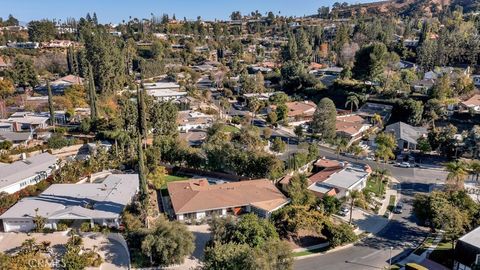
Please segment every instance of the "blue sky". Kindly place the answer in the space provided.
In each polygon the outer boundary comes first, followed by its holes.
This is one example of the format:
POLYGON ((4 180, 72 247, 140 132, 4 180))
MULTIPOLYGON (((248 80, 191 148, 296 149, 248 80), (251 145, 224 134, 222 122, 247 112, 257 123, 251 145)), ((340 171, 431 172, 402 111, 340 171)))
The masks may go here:
MULTIPOLYGON (((318 7, 325 5, 330 5, 339 0, 0 0, 0 17, 6 18, 8 14, 12 14, 23 22, 27 22, 31 20, 47 18, 51 19, 55 18, 64 20, 68 17, 78 18, 86 15, 87 11, 91 13, 96 12, 101 23, 114 23, 121 22, 123 19, 128 20, 129 16, 140 18, 149 18, 151 13, 159 16, 166 13, 171 15, 175 13, 178 19, 185 17, 189 19, 193 19, 199 16, 205 19, 223 19, 228 18, 232 11, 238 10, 245 14, 255 10, 258 10, 263 13, 270 10, 276 13, 280 12, 285 15, 298 16, 309 15, 315 13, 318 7)), ((370 2, 373 0, 354 0, 346 1, 351 3, 366 2, 370 2)))

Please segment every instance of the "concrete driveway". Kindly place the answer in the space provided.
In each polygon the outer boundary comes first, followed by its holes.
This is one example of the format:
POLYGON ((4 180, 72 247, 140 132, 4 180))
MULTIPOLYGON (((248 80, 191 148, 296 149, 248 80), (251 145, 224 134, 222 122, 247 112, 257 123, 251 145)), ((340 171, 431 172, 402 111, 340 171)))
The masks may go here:
POLYGON ((206 243, 210 240, 211 236, 209 229, 209 225, 193 225, 187 226, 189 231, 193 232, 195 239, 195 249, 191 257, 185 259, 184 263, 180 265, 171 266, 164 269, 179 270, 190 270, 197 269, 201 266, 201 262, 203 259, 204 254, 204 250, 206 243))
MULTIPOLYGON (((128 269, 129 261, 129 257, 127 251, 120 242, 113 239, 109 239, 104 235, 100 233, 87 233, 82 235, 84 249, 94 249, 104 258, 104 262, 99 268, 103 270, 110 269, 128 269)), ((0 233, 0 252, 7 253, 15 253, 26 239, 34 238, 38 244, 44 241, 49 241, 56 254, 63 254, 65 251, 65 245, 69 238, 66 232, 56 232, 47 234, 41 233, 32 233, 28 235, 25 233, 0 233)), ((92 269, 99 269, 97 268, 89 268, 92 269)))
MULTIPOLYGON (((382 216, 377 215, 369 213, 359 208, 354 208, 353 210, 352 219, 353 223, 359 227, 359 233, 366 232, 375 234, 382 230, 388 223, 389 221, 388 219, 382 216)), ((337 216, 344 221, 348 223, 350 216, 348 213, 345 217, 341 216, 337 216)))

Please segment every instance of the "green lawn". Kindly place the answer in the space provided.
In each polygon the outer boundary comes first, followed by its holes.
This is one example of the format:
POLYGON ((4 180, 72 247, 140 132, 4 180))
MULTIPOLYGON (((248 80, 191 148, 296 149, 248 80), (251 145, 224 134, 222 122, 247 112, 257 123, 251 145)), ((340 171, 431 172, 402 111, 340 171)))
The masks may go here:
POLYGON ((453 264, 453 253, 452 245, 451 241, 446 241, 444 238, 437 246, 433 252, 429 255, 429 259, 443 265, 448 268, 452 270, 453 264))
POLYGON ((167 196, 168 195, 167 188, 167 183, 176 181, 180 181, 184 180, 189 179, 189 177, 181 176, 171 175, 167 175, 165 179, 166 179, 166 181, 164 185, 162 185, 161 190, 163 196, 167 196))
POLYGON ((432 244, 435 238, 435 235, 429 235, 424 241, 414 252, 415 253, 413 254, 420 255, 428 249, 432 244))
POLYGON ((390 195, 389 202, 388 210, 391 212, 392 212, 395 206, 396 198, 396 196, 394 195, 390 195))
POLYGON ((237 127, 229 125, 224 125, 222 130, 225 132, 235 133, 239 131, 239 129, 237 127))
POLYGON ((375 178, 372 177, 368 179, 367 184, 367 185, 364 190, 368 192, 370 192, 374 193, 377 197, 382 197, 385 193, 386 188, 386 184, 381 182, 382 181, 375 181, 375 178))
POLYGON ((316 249, 303 251, 294 253, 293 254, 294 257, 299 257, 314 254, 324 252, 330 249, 330 247, 328 246, 326 247, 316 249))

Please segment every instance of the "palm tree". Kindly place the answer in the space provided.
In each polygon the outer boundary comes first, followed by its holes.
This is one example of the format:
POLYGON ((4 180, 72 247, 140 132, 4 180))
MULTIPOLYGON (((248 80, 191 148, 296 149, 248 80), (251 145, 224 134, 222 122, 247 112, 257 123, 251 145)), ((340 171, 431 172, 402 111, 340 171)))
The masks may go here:
POLYGON ((378 169, 376 170, 375 171, 375 175, 379 184, 379 192, 381 192, 383 184, 384 179, 391 174, 390 173, 387 169, 378 169))
POLYGON ((449 172, 447 176, 446 181, 449 186, 455 190, 458 190, 463 189, 464 185, 463 184, 468 175, 468 168, 466 163, 462 161, 454 161, 445 164, 446 170, 449 172))
POLYGON ((336 154, 337 154, 337 158, 338 158, 340 153, 343 152, 345 152, 348 148, 348 142, 345 138, 341 138, 337 143, 336 154))
POLYGON ((350 146, 350 151, 354 154, 357 161, 359 157, 365 154, 365 150, 360 146, 357 144, 350 146))
POLYGON ((372 118, 371 120, 373 125, 375 125, 381 127, 383 125, 383 121, 381 116, 379 114, 375 113, 372 118))
POLYGON ((353 112, 353 107, 355 107, 355 109, 358 109, 359 101, 358 97, 354 94, 352 94, 347 97, 347 98, 345 106, 346 108, 349 104, 350 106, 350 111, 353 112))
POLYGON ((249 110, 253 113, 252 124, 256 116, 256 114, 260 109, 262 106, 262 102, 256 98, 253 98, 249 100, 248 106, 249 110))
POLYGON ((353 190, 349 192, 349 196, 348 197, 350 201, 350 211, 349 224, 352 224, 352 218, 353 208, 356 202, 364 199, 363 194, 361 191, 357 190, 353 190))

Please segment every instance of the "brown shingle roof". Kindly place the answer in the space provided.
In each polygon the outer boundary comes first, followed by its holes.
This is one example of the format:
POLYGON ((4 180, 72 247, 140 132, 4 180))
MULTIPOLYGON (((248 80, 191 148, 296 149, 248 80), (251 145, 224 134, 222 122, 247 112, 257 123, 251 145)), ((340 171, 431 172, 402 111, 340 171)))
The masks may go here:
POLYGON ((358 115, 349 115, 345 116, 338 116, 336 120, 336 131, 338 132, 342 132, 350 135, 354 135, 358 133, 366 123, 365 119, 358 115))
POLYGON ((342 170, 344 168, 340 167, 332 167, 334 168, 326 169, 325 169, 312 175, 308 177, 310 184, 312 184, 318 182, 322 182, 326 180, 333 174, 342 170))
POLYGON ((298 101, 294 102, 289 102, 285 103, 289 111, 288 110, 288 115, 289 117, 293 117, 302 115, 307 116, 313 116, 314 112, 316 108, 316 104, 310 101, 296 102, 298 101))
POLYGON ((471 98, 467 100, 462 102, 463 105, 466 106, 480 106, 480 96, 479 94, 475 94, 475 95, 471 97, 471 98))
POLYGON ((245 181, 214 185, 208 185, 205 179, 191 179, 191 180, 171 182, 167 184, 168 190, 173 207, 176 214, 190 213, 209 210, 244 206, 251 205, 269 211, 271 211, 289 202, 289 200, 269 180, 265 179, 245 181))
POLYGON ((324 158, 320 158, 322 159, 318 159, 314 164, 314 166, 325 168, 335 167, 339 167, 340 166, 340 162, 336 161, 337 160, 332 160, 324 158))

